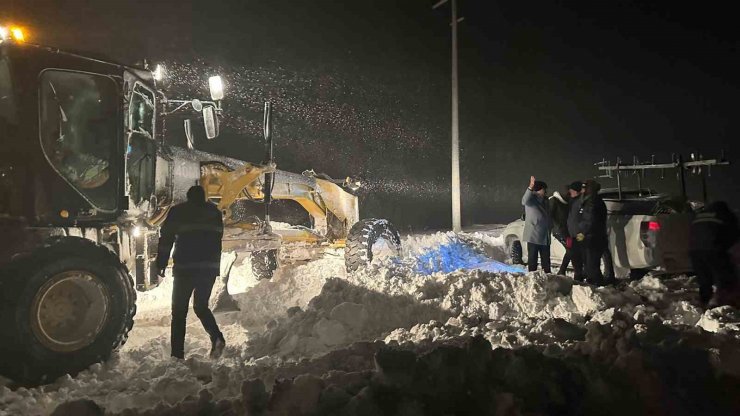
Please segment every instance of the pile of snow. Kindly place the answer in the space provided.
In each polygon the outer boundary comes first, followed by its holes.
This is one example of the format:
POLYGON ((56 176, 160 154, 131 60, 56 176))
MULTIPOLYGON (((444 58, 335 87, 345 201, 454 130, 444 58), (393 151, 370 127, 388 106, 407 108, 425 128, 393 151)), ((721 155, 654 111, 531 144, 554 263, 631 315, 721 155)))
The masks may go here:
POLYGON ((415 323, 448 317, 449 313, 430 303, 418 302, 416 298, 407 294, 401 295, 391 295, 371 290, 365 287, 353 284, 344 279, 333 278, 327 281, 319 295, 312 299, 304 311, 297 307, 289 310, 287 315, 268 324, 266 332, 252 338, 248 350, 252 356, 313 357, 326 352, 333 348, 357 341, 377 339, 393 329, 413 326, 415 323))
POLYGON ((303 363, 297 365, 302 372, 269 385, 260 378, 247 379, 240 384, 240 394, 230 399, 217 399, 210 390, 204 389, 173 405, 160 402, 152 411, 128 411, 126 415, 172 414, 183 415, 214 414, 297 415, 335 414, 366 415, 487 414, 499 415, 522 414, 707 414, 735 414, 740 384, 716 376, 711 354, 696 348, 679 345, 661 346, 649 339, 660 337, 665 329, 657 325, 645 329, 650 336, 636 333, 623 324, 608 325, 590 324, 581 348, 553 354, 530 349, 495 349, 480 336, 430 345, 358 344, 331 353, 315 362, 312 369, 303 363), (358 358, 372 366, 343 367, 320 373, 321 369, 358 358))
MULTIPOLYGON (((108 414, 228 414, 439 414, 451 409, 467 409, 471 414, 656 413, 696 414, 696 403, 708 402, 719 415, 734 407, 740 373, 740 312, 727 306, 703 312, 697 305, 696 281, 686 277, 662 279, 649 275, 640 281, 599 288, 573 282, 569 277, 517 271, 492 271, 485 269, 503 249, 501 237, 480 231, 466 234, 440 233, 405 238, 403 259, 347 275, 341 251, 324 250, 321 258, 310 262, 295 261, 284 264, 270 281, 255 279, 247 256, 237 253, 214 298, 225 297, 234 302, 216 315, 228 342, 224 356, 215 362, 206 358, 211 343, 193 313, 189 314, 185 361, 169 359, 169 309, 171 278, 151 292, 140 295, 138 318, 128 343, 114 358, 71 377, 64 377, 45 387, 9 389, 7 382, 0 382, 0 414, 49 414, 62 402, 90 399, 108 414)), ((69 406, 89 406, 82 401, 69 406)))

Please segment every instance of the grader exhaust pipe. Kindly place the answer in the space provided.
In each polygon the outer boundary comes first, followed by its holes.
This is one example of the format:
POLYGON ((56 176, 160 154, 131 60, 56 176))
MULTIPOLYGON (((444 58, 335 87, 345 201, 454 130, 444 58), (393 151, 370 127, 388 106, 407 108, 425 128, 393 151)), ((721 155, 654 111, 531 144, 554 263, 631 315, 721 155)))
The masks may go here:
MULTIPOLYGON (((265 146, 265 157, 264 164, 268 166, 274 166, 273 153, 273 141, 271 133, 271 103, 265 101, 263 125, 263 130, 265 146)), ((271 232, 270 219, 270 208, 272 201, 272 193, 274 185, 274 172, 269 172, 265 174, 265 180, 263 185, 264 201, 264 214, 265 232, 271 232)))

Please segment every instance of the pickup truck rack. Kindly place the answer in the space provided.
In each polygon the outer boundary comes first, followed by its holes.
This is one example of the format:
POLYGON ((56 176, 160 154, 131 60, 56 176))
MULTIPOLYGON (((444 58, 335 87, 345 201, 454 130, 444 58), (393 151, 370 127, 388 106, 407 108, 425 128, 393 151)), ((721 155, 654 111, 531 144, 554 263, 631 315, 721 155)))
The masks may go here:
POLYGON ((700 176, 702 185, 702 195, 705 203, 707 200, 707 193, 706 180, 707 176, 711 176, 711 168, 714 166, 727 166, 731 163, 725 159, 723 151, 720 158, 708 159, 704 159, 701 154, 691 153, 689 160, 685 160, 682 155, 673 154, 671 163, 655 163, 655 155, 651 156, 651 161, 646 163, 640 163, 637 157, 633 157, 633 164, 624 164, 620 158, 617 158, 615 164, 605 160, 595 163, 599 171, 605 172, 599 177, 604 178, 612 178, 616 177, 619 199, 622 199, 622 183, 621 179, 624 174, 637 176, 638 184, 637 189, 642 189, 642 180, 648 170, 660 170, 662 179, 666 170, 676 170, 681 189, 681 195, 683 199, 687 199, 686 184, 686 172, 700 176))

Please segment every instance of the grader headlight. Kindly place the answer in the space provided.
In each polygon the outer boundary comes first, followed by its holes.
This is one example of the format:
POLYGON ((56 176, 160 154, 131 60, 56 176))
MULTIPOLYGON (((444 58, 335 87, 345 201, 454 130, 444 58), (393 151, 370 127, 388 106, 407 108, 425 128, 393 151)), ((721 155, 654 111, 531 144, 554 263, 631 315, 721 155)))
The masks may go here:
POLYGON ((213 76, 209 78, 209 87, 212 100, 217 101, 221 101, 224 97, 224 91, 223 84, 222 80, 220 76, 213 76))
POLYGON ((157 81, 161 81, 164 79, 165 75, 165 69, 164 65, 160 64, 158 64, 155 68, 155 70, 151 73, 153 74, 153 78, 157 81))

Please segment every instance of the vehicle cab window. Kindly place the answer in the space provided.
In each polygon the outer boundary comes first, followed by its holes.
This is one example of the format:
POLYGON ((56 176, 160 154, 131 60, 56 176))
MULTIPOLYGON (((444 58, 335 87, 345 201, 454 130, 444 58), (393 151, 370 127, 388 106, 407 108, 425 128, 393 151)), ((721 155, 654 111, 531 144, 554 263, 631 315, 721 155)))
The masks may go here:
POLYGON ((137 82, 133 87, 130 101, 128 118, 129 134, 127 153, 127 167, 129 183, 129 196, 136 206, 149 198, 154 193, 154 180, 156 156, 156 146, 154 141, 155 111, 155 100, 153 92, 137 82))
POLYGON ((154 139, 154 115, 155 105, 154 94, 137 82, 133 90, 130 108, 130 122, 132 132, 146 137, 150 139, 154 139))
POLYGON ((45 157, 55 170, 98 210, 109 212, 116 209, 116 182, 115 177, 117 129, 118 97, 115 81, 106 76, 94 74, 59 70, 45 70, 40 77, 40 140, 45 157))

